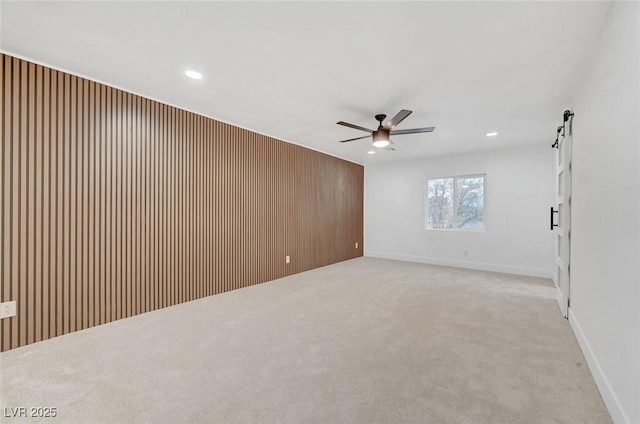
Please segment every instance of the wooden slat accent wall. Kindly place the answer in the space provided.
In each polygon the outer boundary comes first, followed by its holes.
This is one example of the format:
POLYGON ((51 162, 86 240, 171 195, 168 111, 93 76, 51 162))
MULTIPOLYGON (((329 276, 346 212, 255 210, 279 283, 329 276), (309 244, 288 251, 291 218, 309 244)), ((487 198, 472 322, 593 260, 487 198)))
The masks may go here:
POLYGON ((0 261, 0 301, 17 300, 17 316, 1 320, 1 351, 7 350, 134 315, 360 256, 363 248, 363 166, 261 135, 52 69, 0 54, 1 147, 0 190, 0 261), (291 255, 291 264, 285 265, 285 255, 291 255))

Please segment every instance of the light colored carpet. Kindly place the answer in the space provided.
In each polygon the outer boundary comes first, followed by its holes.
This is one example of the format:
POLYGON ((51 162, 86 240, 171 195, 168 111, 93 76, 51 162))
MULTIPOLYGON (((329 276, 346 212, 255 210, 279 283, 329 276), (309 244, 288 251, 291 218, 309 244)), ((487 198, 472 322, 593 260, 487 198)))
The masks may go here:
MULTIPOLYGON (((368 258, 359 258, 263 284, 175 306, 6 352, 1 355, 1 407, 57 407, 58 417, 33 421, 53 423, 487 423, 607 423, 611 422, 566 319, 561 318, 549 280, 368 258)), ((24 422, 28 420, 3 418, 5 422, 24 422)))

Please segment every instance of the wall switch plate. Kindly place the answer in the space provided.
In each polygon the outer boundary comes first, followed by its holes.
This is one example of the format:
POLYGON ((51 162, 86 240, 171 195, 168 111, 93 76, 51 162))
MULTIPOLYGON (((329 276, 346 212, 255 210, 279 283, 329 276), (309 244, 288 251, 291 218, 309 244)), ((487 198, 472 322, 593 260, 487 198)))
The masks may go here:
POLYGON ((355 243, 355 247, 357 250, 358 246, 358 242, 355 243))
POLYGON ((0 319, 8 318, 10 317, 14 317, 16 314, 16 301, 10 301, 8 302, 4 302, 0 304, 0 319))
POLYGON ((286 256, 285 257, 285 263, 288 264, 290 263, 290 256, 288 255, 286 256))

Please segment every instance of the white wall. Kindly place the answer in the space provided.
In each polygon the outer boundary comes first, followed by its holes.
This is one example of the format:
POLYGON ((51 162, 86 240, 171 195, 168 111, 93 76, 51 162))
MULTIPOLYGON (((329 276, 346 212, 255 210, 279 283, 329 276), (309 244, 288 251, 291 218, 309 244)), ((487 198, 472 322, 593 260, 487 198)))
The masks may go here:
POLYGON ((585 68, 574 99, 573 154, 571 285, 571 299, 570 320, 603 397, 616 423, 640 423, 640 170, 640 3, 613 2, 591 59, 585 68))
POLYGON ((549 229, 549 208, 554 202, 554 152, 548 143, 513 149, 497 150, 461 155, 430 158, 365 166, 365 256, 371 256, 545 277, 550 277, 553 266, 553 234, 549 229), (425 230, 425 186, 427 178, 472 174, 486 173, 486 232, 425 230), (468 250, 468 256, 464 257, 464 250, 468 250))

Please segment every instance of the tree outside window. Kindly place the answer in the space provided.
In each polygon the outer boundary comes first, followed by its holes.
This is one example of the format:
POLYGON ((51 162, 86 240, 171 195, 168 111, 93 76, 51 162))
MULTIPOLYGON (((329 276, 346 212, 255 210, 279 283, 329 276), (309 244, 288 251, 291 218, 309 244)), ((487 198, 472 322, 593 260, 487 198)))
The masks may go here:
POLYGON ((484 195, 485 175, 480 175, 427 179, 426 229, 450 230, 454 229, 471 230, 484 230, 484 195))

